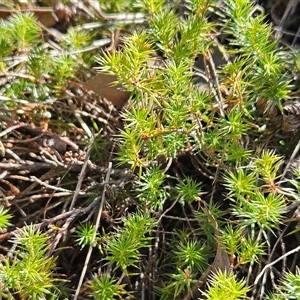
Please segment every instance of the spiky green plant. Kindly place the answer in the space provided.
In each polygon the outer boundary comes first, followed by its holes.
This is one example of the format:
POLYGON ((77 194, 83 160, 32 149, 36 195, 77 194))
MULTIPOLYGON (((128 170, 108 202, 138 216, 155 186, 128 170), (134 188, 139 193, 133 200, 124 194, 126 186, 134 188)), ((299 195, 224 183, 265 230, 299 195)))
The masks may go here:
POLYGON ((206 299, 210 300, 225 299, 232 300, 245 299, 249 288, 245 286, 245 282, 237 280, 234 274, 225 272, 218 271, 218 272, 212 275, 209 280, 209 288, 207 292, 202 292, 206 299))
POLYGON ((107 242, 105 248, 107 252, 106 260, 108 264, 114 266, 114 270, 120 268, 127 276, 130 272, 129 267, 137 267, 137 264, 141 255, 140 250, 143 248, 149 248, 152 237, 148 235, 156 225, 156 221, 152 218, 145 214, 139 213, 137 214, 129 215, 124 221, 124 228, 119 231, 111 236, 107 237, 107 242))
POLYGON ((58 295, 59 291, 56 286, 58 280, 56 279, 54 274, 55 268, 55 257, 47 257, 47 252, 51 246, 47 243, 50 238, 45 234, 34 228, 34 225, 29 225, 15 232, 12 242, 17 246, 12 258, 7 257, 2 260, 0 266, 0 278, 1 286, 5 287, 4 293, 0 295, 5 296, 5 291, 9 291, 12 293, 16 293, 23 299, 35 299, 33 300, 44 299, 48 296, 53 295, 58 295))

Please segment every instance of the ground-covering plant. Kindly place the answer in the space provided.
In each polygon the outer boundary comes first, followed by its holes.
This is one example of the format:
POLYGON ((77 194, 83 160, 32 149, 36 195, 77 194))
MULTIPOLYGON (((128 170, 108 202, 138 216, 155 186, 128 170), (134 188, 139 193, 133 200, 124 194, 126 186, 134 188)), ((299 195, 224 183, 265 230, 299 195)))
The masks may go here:
MULTIPOLYGON (((33 225, 17 224, 19 228, 9 229, 14 218, 6 208, 0 209, 0 229, 12 233, 10 242, 11 248, 0 262, 0 295, 13 300, 15 294, 22 299, 53 299, 85 297, 95 299, 211 299, 296 299, 300 273, 291 258, 299 249, 288 241, 290 237, 298 237, 294 214, 299 198, 299 169, 286 167, 284 158, 292 155, 298 135, 298 103, 293 101, 298 92, 299 53, 280 46, 264 13, 255 3, 247 0, 226 0, 222 1, 190 0, 181 3, 159 0, 139 1, 112 1, 104 6, 109 14, 130 4, 128 11, 143 12, 147 21, 125 36, 112 49, 95 52, 81 50, 89 45, 98 33, 70 28, 59 45, 61 52, 44 46, 41 29, 32 14, 16 14, 0 24, 0 72, 10 78, 1 87, 1 119, 8 123, 8 118, 27 119, 35 126, 42 122, 44 131, 35 132, 34 140, 50 128, 55 132, 72 136, 86 152, 56 154, 61 150, 49 152, 39 144, 35 154, 10 154, 21 167, 29 157, 35 157, 45 163, 51 162, 56 174, 39 181, 34 175, 25 179, 41 186, 40 194, 46 189, 67 194, 67 198, 52 205, 49 191, 46 202, 39 209, 53 205, 33 225), (79 85, 68 86, 95 62, 102 73, 113 75, 132 96, 120 113, 122 119, 115 131, 107 130, 112 113, 96 118, 96 112, 102 111, 91 98, 84 105, 81 99, 86 91, 76 93, 79 85), (36 104, 33 112, 24 112, 24 104, 36 104), (83 170, 77 177, 72 174, 78 161, 82 162, 77 169, 83 170), (105 159, 112 160, 115 170, 101 169, 109 164, 105 159), (49 124, 48 111, 54 113, 58 119, 49 124), (76 262, 76 266, 66 266, 66 261, 76 262), (121 179, 113 177, 118 172, 121 168, 121 179), (77 194, 82 201, 74 205, 77 194), (134 174, 127 183, 126 174, 134 174), (57 205, 63 209, 58 213, 54 209, 57 205), (15 65, 10 62, 14 56, 17 60, 15 65), (100 135, 104 129, 111 134, 100 135), (103 178, 111 173, 112 179, 103 178), (285 272, 283 278, 278 270, 285 272)), ((15 179, 24 179, 24 173, 12 176, 8 196, 19 197, 13 185, 15 179)), ((21 208, 14 198, 5 198, 18 208, 15 213, 25 217, 29 210, 21 208)), ((1 137, 14 129, 5 129, 1 137)), ((105 29, 114 26, 108 22, 105 29)), ((7 138, 6 147, 12 142, 7 138)), ((31 195, 26 201, 34 201, 31 195)))
MULTIPOLYGON (((188 153, 191 157, 192 163, 204 176, 211 177, 211 168, 216 167, 215 176, 223 172, 224 180, 217 179, 227 190, 227 196, 216 200, 221 206, 229 199, 229 224, 221 228, 220 243, 233 260, 230 269, 238 269, 240 265, 258 262, 259 258, 267 251, 270 237, 278 227, 284 217, 287 202, 295 199, 292 193, 281 186, 280 173, 283 158, 271 149, 267 136, 281 129, 280 118, 284 105, 293 89, 292 66, 286 65, 290 53, 279 48, 264 14, 248 0, 225 1, 224 6, 217 11, 213 1, 187 1, 184 14, 179 16, 175 8, 164 5, 163 1, 146 1, 142 4, 149 13, 149 30, 131 35, 125 39, 122 51, 102 55, 97 58, 103 71, 114 75, 133 94, 123 115, 125 126, 120 135, 119 160, 121 164, 129 164, 134 170, 138 169, 139 177, 136 187, 140 203, 149 211, 163 210, 164 204, 172 197, 183 205, 202 203, 200 183, 187 180, 186 192, 190 189, 190 194, 182 196, 185 183, 183 178, 177 173, 178 184, 170 190, 168 186, 170 165, 177 162, 188 153), (206 69, 201 75, 207 79, 207 88, 202 90, 193 82, 195 57, 203 56, 206 69), (217 43, 218 50, 230 59, 217 69, 213 61, 212 46, 217 43), (219 16, 221 27, 217 32, 217 24, 207 21, 212 11, 219 16), (224 44, 220 45, 215 38, 216 34, 223 35, 224 44), (275 121, 279 127, 274 130, 275 121)), ((187 239, 174 251, 178 267, 173 269, 169 280, 163 279, 163 287, 158 289, 161 299, 181 299, 185 293, 190 293, 197 274, 204 266, 205 256, 197 245, 202 240, 200 234, 197 241, 187 239), (185 260, 179 259, 186 253, 185 260), (196 254, 200 255, 195 263, 196 254)), ((232 274, 224 272, 215 277, 205 296, 210 299, 230 299, 245 298, 248 288, 243 289, 243 284, 232 285, 232 290, 226 291, 229 283, 220 279, 233 280, 232 274)), ((210 201, 216 202, 212 193, 210 201)))
POLYGON ((55 270, 55 257, 47 257, 47 252, 50 246, 47 242, 49 238, 46 234, 35 229, 33 225, 29 225, 23 229, 16 232, 12 240, 15 246, 14 252, 9 255, 1 261, 0 269, 1 291, 1 296, 9 299, 13 299, 12 293, 18 293, 22 299, 46 299, 46 296, 52 297, 48 299, 55 299, 59 294, 57 280, 53 273, 55 270))

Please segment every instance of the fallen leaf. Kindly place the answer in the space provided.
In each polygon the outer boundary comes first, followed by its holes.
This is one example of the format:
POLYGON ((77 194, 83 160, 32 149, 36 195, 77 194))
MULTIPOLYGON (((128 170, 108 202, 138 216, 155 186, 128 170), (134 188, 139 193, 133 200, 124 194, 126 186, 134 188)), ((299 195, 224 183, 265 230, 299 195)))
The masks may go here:
POLYGON ((93 91, 109 101, 118 108, 122 108, 124 105, 128 100, 130 96, 130 92, 124 91, 124 89, 121 84, 116 85, 112 85, 112 83, 116 81, 118 79, 114 76, 100 73, 99 74, 89 81, 80 83, 84 86, 84 87, 88 89, 93 91))
POLYGON ((34 8, 18 10, 3 8, 0 9, 0 19, 6 19, 13 14, 19 12, 31 12, 35 15, 39 22, 45 26, 46 27, 50 27, 54 25, 58 22, 58 18, 57 17, 54 13, 52 8, 50 7, 48 8, 34 8))

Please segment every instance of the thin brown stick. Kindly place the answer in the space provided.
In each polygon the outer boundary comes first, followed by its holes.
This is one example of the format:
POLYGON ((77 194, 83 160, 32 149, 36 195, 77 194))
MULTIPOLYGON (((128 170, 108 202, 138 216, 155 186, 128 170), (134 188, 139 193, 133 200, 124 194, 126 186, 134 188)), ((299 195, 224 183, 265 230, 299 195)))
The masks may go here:
POLYGON ((80 291, 86 272, 91 255, 94 243, 96 238, 97 230, 100 224, 100 220, 102 213, 105 201, 105 196, 106 188, 109 183, 110 176, 112 168, 112 164, 113 163, 109 162, 108 168, 105 180, 105 184, 103 188, 102 196, 100 205, 96 220, 95 227, 96 230, 94 231, 92 240, 90 245, 88 251, 83 269, 81 275, 77 288, 74 298, 74 300, 78 300, 77 299, 79 295, 80 291))
POLYGON ((73 209, 77 198, 80 192, 82 183, 85 175, 89 160, 90 156, 91 149, 94 141, 94 137, 91 137, 91 138, 88 145, 86 154, 84 162, 81 170, 79 176, 75 191, 69 210, 71 210, 73 209))

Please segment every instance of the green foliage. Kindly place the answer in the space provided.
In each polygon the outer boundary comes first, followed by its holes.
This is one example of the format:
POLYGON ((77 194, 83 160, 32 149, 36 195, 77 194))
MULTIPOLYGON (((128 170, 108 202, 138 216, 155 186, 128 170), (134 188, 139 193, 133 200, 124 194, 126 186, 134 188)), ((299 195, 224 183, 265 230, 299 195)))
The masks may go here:
POLYGON ((129 122, 120 135, 120 150, 119 155, 121 163, 129 163, 133 168, 148 166, 150 162, 160 157, 176 157, 185 147, 189 140, 188 135, 194 129, 196 121, 191 122, 187 122, 190 118, 190 108, 203 108, 203 102, 208 100, 206 95, 197 91, 190 81, 192 77, 190 70, 192 59, 181 59, 178 64, 173 58, 164 69, 155 71, 148 66, 148 62, 155 61, 150 55, 154 50, 153 46, 148 40, 148 35, 144 32, 128 37, 125 41, 125 51, 105 55, 97 59, 102 65, 101 70, 116 75, 128 90, 136 96, 133 100, 133 109, 124 113, 123 116, 129 122), (170 90, 170 86, 175 88, 170 90))
POLYGON ((162 275, 164 282, 162 286, 157 288, 157 292, 159 295, 160 299, 182 299, 186 293, 191 293, 192 286, 197 282, 196 278, 207 268, 207 261, 209 256, 209 251, 207 245, 207 240, 196 240, 192 238, 192 233, 184 230, 182 230, 175 233, 171 241, 169 246, 171 250, 168 254, 168 267, 173 269, 171 273, 162 275))
POLYGON ((155 226, 156 224, 154 219, 145 214, 139 213, 137 214, 129 215, 124 221, 124 227, 114 234, 106 238, 107 242, 105 248, 107 252, 107 256, 105 258, 110 265, 115 265, 115 269, 121 268, 124 273, 128 275, 128 268, 133 267, 137 267, 137 264, 141 255, 140 250, 145 247, 149 248, 152 237, 148 235, 155 226))
POLYGON ((145 174, 141 176, 140 180, 136 182, 137 187, 136 190, 139 194, 138 197, 141 203, 144 203, 146 207, 154 210, 161 209, 166 198, 168 194, 162 186, 166 178, 163 170, 161 170, 157 167, 152 167, 154 168, 149 168, 145 174))
MULTIPOLYGON (((97 230, 93 224, 87 223, 86 224, 82 224, 77 227, 75 234, 77 237, 76 241, 78 245, 82 248, 91 244, 92 244, 95 231, 97 230)), ((100 237, 99 233, 97 231, 96 236, 96 240, 100 237)))
MULTIPOLYGON (((31 101, 44 100, 52 96, 53 92, 56 96, 62 93, 61 89, 70 79, 74 77, 80 64, 85 65, 91 64, 92 52, 87 50, 81 50, 91 45, 93 34, 82 31, 78 32, 73 29, 69 30, 61 46, 67 51, 72 52, 63 54, 52 50, 44 44, 41 28, 37 22, 35 16, 31 13, 15 13, 6 20, 0 20, 0 45, 1 49, 0 58, 0 72, 7 72, 7 67, 12 72, 18 73, 22 69, 22 75, 12 78, 1 90, 1 94, 9 98, 30 100, 31 101), (13 54, 17 63, 11 64, 13 54), (24 57, 17 59, 18 57, 23 55, 24 57)), ((11 106, 16 105, 11 102, 11 106)))
POLYGON ((280 222, 285 210, 285 200, 284 196, 280 194, 280 188, 276 182, 277 176, 277 172, 282 161, 280 157, 276 155, 271 151, 267 152, 263 151, 262 154, 251 163, 253 167, 240 169, 235 173, 229 172, 225 177, 225 184, 229 191, 228 197, 233 203, 233 213, 238 219, 239 224, 243 227, 256 224, 262 229, 266 229, 270 230, 280 222))
POLYGON ((111 279, 109 275, 105 274, 104 274, 100 276, 94 276, 92 280, 88 283, 88 285, 91 290, 91 295, 97 299, 103 299, 112 300, 117 299, 114 297, 118 297, 120 299, 124 299, 123 296, 125 296, 129 294, 124 288, 125 285, 120 285, 116 284, 115 280, 111 279))
POLYGON ((245 264, 252 262, 258 262, 259 256, 265 254, 264 249, 263 251, 264 246, 259 239, 255 239, 249 236, 245 238, 245 231, 239 227, 235 229, 231 226, 227 226, 222 232, 220 239, 222 244, 226 250, 229 255, 234 256, 238 255, 238 265, 245 264))
POLYGON ((31 13, 26 13, 22 14, 14 14, 8 19, 7 24, 7 37, 9 36, 11 40, 11 43, 15 46, 18 51, 25 51, 33 46, 38 45, 40 42, 41 36, 41 32, 40 28, 36 22, 35 16, 31 13))
POLYGON ((48 295, 57 295, 58 291, 55 284, 57 281, 54 276, 53 273, 55 269, 55 257, 47 257, 47 252, 50 246, 47 244, 49 237, 45 234, 34 228, 33 225, 25 227, 17 232, 11 241, 18 246, 12 259, 6 258, 0 262, 0 280, 1 284, 14 293, 18 293, 22 299, 31 299, 35 300, 44 299, 48 295))
POLYGON ((89 47, 93 41, 94 35, 92 32, 80 30, 75 30, 75 29, 71 27, 68 31, 62 43, 62 47, 69 51, 75 51, 72 53, 76 53, 77 59, 78 59, 77 63, 85 64, 88 66, 90 66, 94 60, 93 53, 89 51, 88 52, 83 50, 85 47, 89 47))
POLYGON ((68 31, 64 40, 62 44, 64 46, 70 50, 79 50, 85 47, 89 46, 92 40, 93 36, 91 33, 84 31, 78 31, 71 27, 68 31))
POLYGON ((28 58, 28 64, 29 74, 34 76, 34 77, 37 82, 42 79, 43 75, 49 70, 51 58, 47 52, 43 49, 35 48, 37 49, 33 49, 28 58))
POLYGON ((133 0, 110 0, 112 1, 101 2, 100 5, 104 12, 105 11, 107 13, 123 13, 124 11, 129 12, 135 12, 139 10, 137 7, 137 1, 133 0))
MULTIPOLYGON (((198 221, 201 225, 199 229, 198 228, 198 233, 199 235, 204 237, 206 241, 210 244, 215 245, 215 236, 214 236, 216 228, 215 227, 212 223, 210 217, 201 210, 195 212, 195 215, 198 221)), ((223 227, 225 222, 221 219, 224 217, 225 213, 221 208, 221 207, 216 204, 212 203, 210 203, 207 207, 211 215, 214 219, 219 229, 223 227)))
POLYGON ((0 46, 2 50, 1 49, 0 58, 0 70, 1 72, 5 70, 6 63, 4 62, 4 58, 12 53, 13 49, 12 41, 10 40, 7 27, 7 23, 2 20, 0 20, 0 46))
POLYGON ((126 51, 122 52, 105 53, 101 56, 97 57, 97 61, 102 65, 102 71, 112 74, 116 74, 129 91, 138 93, 144 91, 150 95, 153 94, 152 88, 155 83, 152 79, 146 79, 147 75, 151 69, 147 66, 147 62, 152 51, 151 46, 148 41, 147 33, 143 32, 139 34, 135 33, 124 40, 126 51), (142 80, 142 85, 140 81, 140 80, 142 80))
POLYGON ((179 182, 177 186, 176 187, 176 191, 178 192, 179 196, 179 201, 183 206, 185 203, 189 203, 200 200, 200 195, 204 193, 201 190, 201 184, 195 181, 191 178, 187 177, 186 179, 179 182))
POLYGON ((235 46, 233 52, 241 56, 235 61, 243 65, 243 73, 249 68, 253 71, 247 76, 247 80, 239 81, 239 91, 250 92, 245 85, 251 88, 251 92, 255 96, 270 99, 267 107, 269 108, 276 104, 281 108, 281 100, 287 97, 290 92, 290 80, 286 75, 287 70, 283 52, 276 47, 276 41, 272 41, 272 31, 269 25, 265 22, 265 18, 262 13, 253 17, 255 13, 254 3, 244 0, 228 0, 226 6, 222 9, 227 16, 223 19, 226 23, 225 30, 235 37, 230 39, 230 43, 235 46), (254 92, 252 87, 256 87, 254 92))
POLYGON ((177 299, 181 299, 183 292, 188 291, 188 293, 191 293, 191 289, 192 285, 196 283, 196 280, 192 278, 192 277, 189 270, 187 269, 182 270, 179 268, 177 268, 176 272, 173 272, 170 277, 171 277, 171 280, 169 284, 167 284, 161 288, 158 288, 158 292, 160 293, 160 299, 162 300, 177 299))
POLYGON ((63 85, 67 80, 72 78, 73 77, 75 72, 75 68, 77 64, 75 58, 71 56, 67 55, 63 55, 56 58, 54 58, 53 63, 52 70, 53 71, 49 73, 52 73, 56 80, 58 85, 63 85))
MULTIPOLYGON (((176 5, 171 8, 162 1, 148 1, 141 1, 137 4, 148 12, 148 28, 125 38, 122 50, 102 55, 97 58, 102 72, 115 75, 117 79, 132 95, 123 114, 124 128, 120 133, 118 159, 121 165, 129 165, 133 170, 138 169, 138 178, 136 182, 136 199, 151 211, 159 211, 168 200, 179 201, 183 208, 201 203, 204 189, 198 178, 179 177, 175 189, 169 189, 169 183, 173 178, 167 176, 164 170, 170 158, 176 163, 184 154, 199 155, 204 167, 217 167, 225 181, 227 197, 224 201, 229 207, 225 213, 223 206, 215 203, 213 196, 207 206, 211 216, 200 210, 194 214, 201 225, 195 234, 198 238, 205 237, 208 247, 216 247, 215 235, 220 229, 220 242, 229 254, 238 256, 237 265, 255 263, 264 252, 267 235, 279 226, 284 216, 286 204, 289 200, 281 186, 279 173, 283 158, 274 151, 269 151, 267 142, 260 140, 270 122, 268 114, 275 110, 281 111, 285 100, 291 92, 294 66, 287 64, 288 53, 278 48, 270 25, 266 22, 265 17, 250 0, 227 0, 220 10, 215 10, 215 1, 195 0, 186 1, 184 17, 179 14, 176 5), (207 87, 200 91, 194 83, 194 59, 202 54, 206 67, 204 75, 209 78, 207 87), (211 11, 216 11, 222 21, 218 24, 229 43, 220 47, 214 39, 217 24, 207 21, 211 11), (217 68, 211 61, 216 48, 219 52, 231 55, 231 61, 217 68), (232 222, 230 226, 224 227, 224 215, 232 222), (264 112, 266 117, 259 117, 264 112), (211 221, 215 218, 216 225, 211 221)), ((162 299, 176 299, 189 292, 196 272, 205 266, 206 251, 197 240, 188 238, 174 247, 171 271, 165 278, 158 290, 162 299)), ((211 286, 206 295, 209 299, 237 299, 244 298, 248 289, 231 274, 217 273, 211 280, 211 286)), ((298 189, 298 180, 292 183, 298 189)), ((289 195, 296 195, 290 188, 289 195)))
MULTIPOLYGON (((251 0, 225 0, 221 9, 215 6, 218 1, 188 0, 182 4, 157 0, 124 1, 100 3, 106 13, 141 10, 146 14, 147 26, 138 28, 133 34, 123 37, 118 50, 101 53, 96 59, 102 72, 116 76, 117 80, 132 95, 122 113, 123 125, 117 137, 117 160, 120 166, 128 166, 138 173, 134 182, 123 194, 145 212, 127 213, 132 207, 126 205, 121 226, 113 225, 113 231, 98 233, 96 243, 101 240, 101 261, 105 262, 109 273, 96 276, 88 283, 92 296, 98 299, 121 299, 129 294, 117 278, 117 273, 129 280, 135 276, 144 253, 152 247, 153 231, 157 226, 157 254, 161 255, 159 280, 153 283, 161 299, 184 299, 201 277, 218 247, 222 247, 232 257, 237 256, 236 269, 241 265, 254 264, 264 255, 269 233, 274 234, 283 220, 287 203, 293 199, 299 200, 300 182, 299 169, 294 172, 295 177, 289 181, 294 187, 283 189, 280 175, 283 159, 274 149, 274 143, 268 140, 274 110, 282 113, 284 101, 298 88, 295 83, 300 67, 298 51, 291 53, 277 46, 271 27, 251 0), (179 220, 183 228, 174 228, 166 220, 169 216, 179 220), (215 66, 214 53, 223 53, 223 65, 215 66), (204 72, 195 68, 195 59, 204 60, 204 72), (220 33, 224 34, 224 45, 220 45, 216 37, 220 33), (204 88, 195 82, 204 78, 204 88), (212 13, 219 15, 218 21, 212 13), (206 197, 208 185, 210 194, 206 197)), ((32 14, 17 14, 5 21, 0 20, 0 73, 8 69, 22 70, 22 76, 14 78, 1 89, 4 96, 14 99, 44 100, 52 96, 60 96, 81 65, 90 65, 92 53, 81 53, 82 48, 88 47, 94 36, 89 33, 70 28, 60 46, 68 52, 61 55, 42 47, 41 32, 32 14), (25 54, 28 58, 10 66, 8 56, 25 54)), ((48 257, 48 236, 28 226, 13 237, 18 249, 12 259, 5 258, 0 265, 1 284, 24 299, 37 299, 60 294, 54 287, 55 279, 52 274, 55 266, 55 259, 48 257)), ((238 280, 233 273, 219 271, 210 277, 208 291, 200 291, 206 299, 244 299, 250 289, 243 280, 238 280)), ((271 299, 299 298, 299 271, 295 274, 287 273, 280 287, 280 293, 271 295, 271 299)), ((76 244, 81 248, 91 244, 96 229, 93 224, 87 223, 76 228, 76 244)), ((0 208, 0 230, 5 229, 9 224, 10 216, 5 208, 0 208)), ((6 107, 16 107, 12 100, 6 107)), ((94 122, 94 130, 101 131, 94 122)), ((97 146, 104 141, 97 140, 97 146)))
POLYGON ((300 271, 298 267, 297 268, 295 274, 291 272, 284 273, 284 277, 280 284, 278 288, 278 292, 273 293, 269 295, 268 299, 273 300, 290 300, 299 299, 300 295, 300 271))
POLYGON ((192 241, 187 240, 189 241, 182 241, 182 243, 178 244, 178 242, 175 246, 174 255, 176 264, 181 268, 186 268, 190 270, 191 270, 191 272, 199 271, 203 271, 205 266, 206 266, 206 260, 207 258, 206 251, 205 247, 198 242, 196 241, 190 240, 192 241))
POLYGON ((11 225, 10 221, 12 217, 13 216, 8 213, 9 211, 2 206, 0 206, 0 232, 1 232, 9 226, 11 225))
POLYGON ((210 277, 209 282, 209 288, 207 292, 203 292, 203 294, 207 300, 217 300, 222 299, 235 300, 242 299, 246 298, 246 294, 250 288, 245 287, 245 282, 237 280, 234 274, 225 272, 218 271, 214 275, 210 277))

